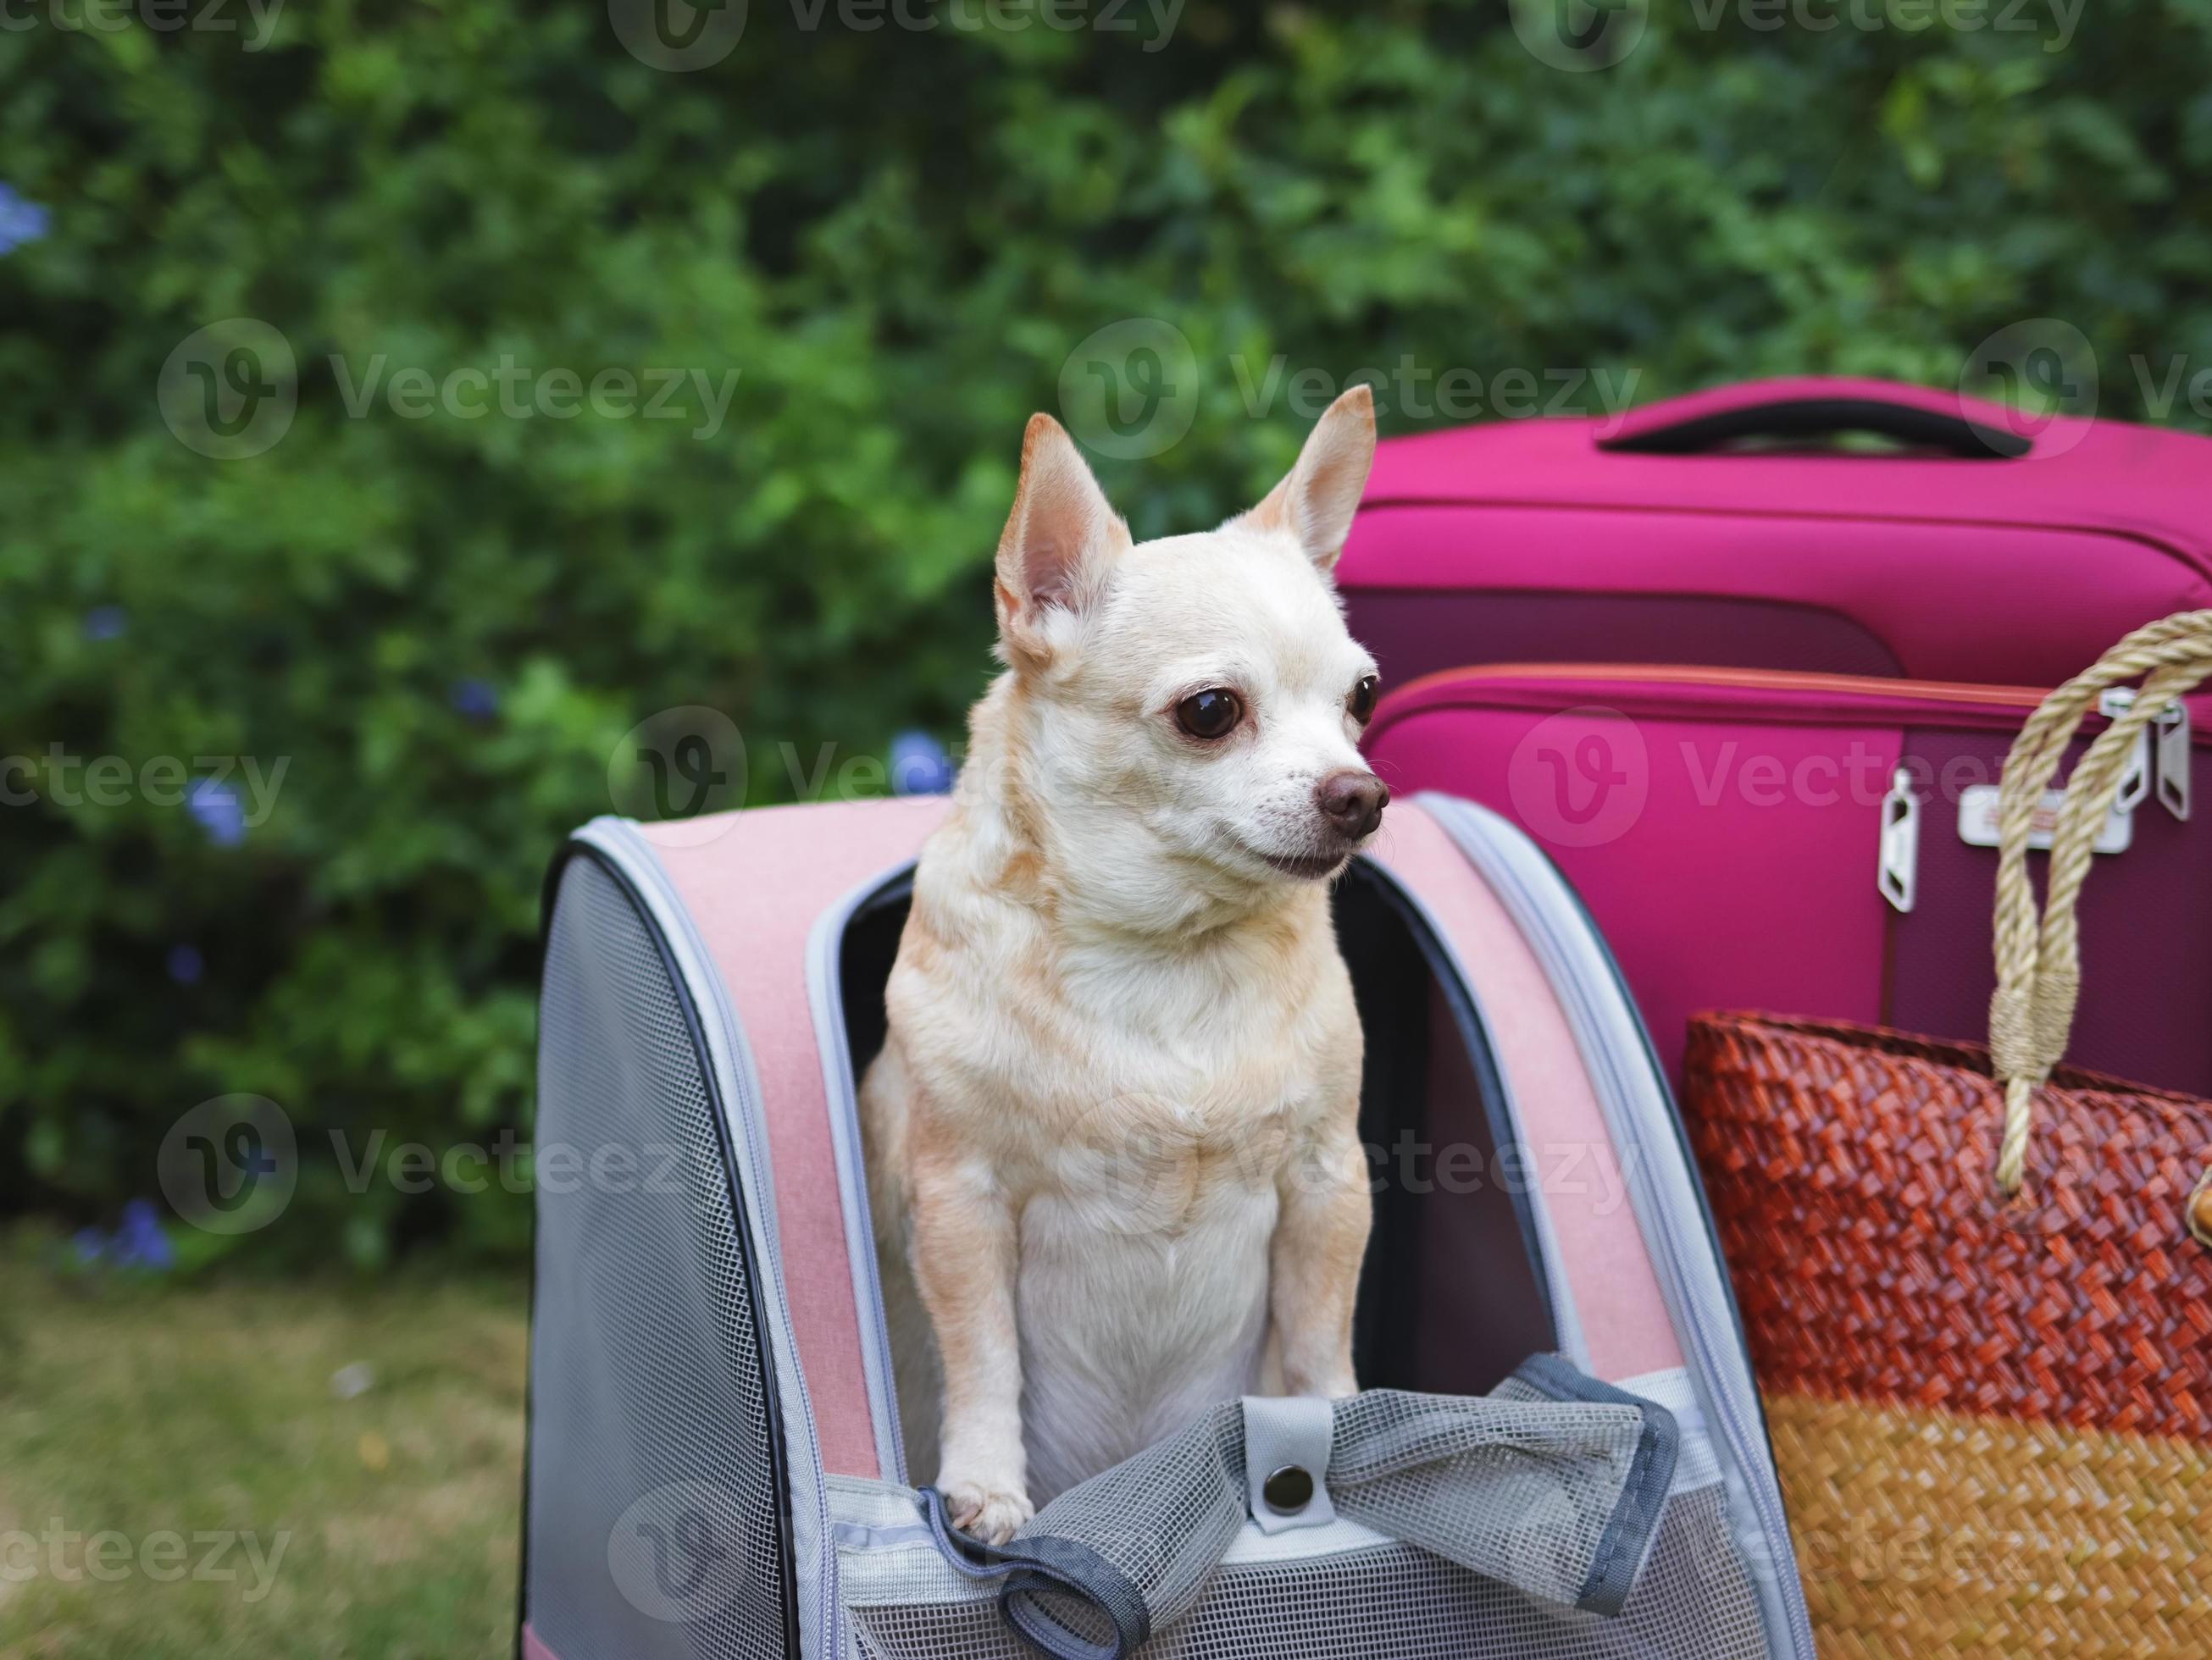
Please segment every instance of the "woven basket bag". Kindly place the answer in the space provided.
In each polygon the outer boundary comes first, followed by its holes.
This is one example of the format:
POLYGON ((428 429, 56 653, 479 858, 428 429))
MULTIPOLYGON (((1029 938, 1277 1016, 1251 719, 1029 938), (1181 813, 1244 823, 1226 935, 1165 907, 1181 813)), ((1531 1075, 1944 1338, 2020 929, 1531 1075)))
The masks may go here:
POLYGON ((1822 1655, 1834 1660, 2018 1656, 2173 1657, 2212 1654, 2212 1106, 2060 1065, 2078 985, 2075 905, 2137 732, 2212 671, 2212 610, 2142 629, 2042 705, 2010 751, 2001 786, 1996 943, 1998 972, 1989 1051, 1874 1030, 1745 1015, 1708 1015, 1693 1023, 1687 1060, 1686 1113, 1742 1306, 1822 1655), (2033 815, 2085 714, 2107 688, 2142 677, 2142 692, 2086 751, 2068 782, 2039 909, 2027 861, 2033 815))

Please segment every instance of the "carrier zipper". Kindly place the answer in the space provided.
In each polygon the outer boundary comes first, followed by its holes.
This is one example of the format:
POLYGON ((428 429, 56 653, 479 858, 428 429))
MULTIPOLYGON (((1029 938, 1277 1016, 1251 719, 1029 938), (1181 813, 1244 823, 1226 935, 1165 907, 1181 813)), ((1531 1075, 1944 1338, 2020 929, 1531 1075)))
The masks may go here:
MULTIPOLYGON (((1668 1136, 1677 1151, 1702 1210, 1703 1193, 1677 1113, 1667 1109, 1664 1125, 1649 1125, 1654 1107, 1624 1081, 1631 1075, 1659 1075, 1641 1021, 1601 942, 1595 948, 1644 1050, 1631 1061, 1622 1056, 1617 1021, 1604 1020, 1588 964, 1578 964, 1552 911, 1520 866, 1535 851, 1516 835, 1512 843, 1493 831, 1493 816, 1458 798, 1426 792, 1419 798, 1496 891, 1546 966, 1601 1089, 1609 1125, 1624 1141, 1625 1167, 1641 1199, 1637 1214, 1656 1236, 1655 1257, 1664 1271, 1662 1284, 1679 1328, 1689 1335, 1694 1378, 1726 1446, 1737 1479, 1765 1538, 1765 1560, 1753 1573, 1771 1587, 1781 1637, 1795 1660, 1814 1660, 1814 1650, 1785 1511, 1771 1468, 1771 1451, 1747 1363, 1740 1319, 1721 1330, 1695 1289, 1689 1264, 1702 1260, 1717 1278, 1721 1298, 1734 1315, 1733 1298, 1708 1211, 1703 1237, 1692 1247, 1671 1206, 1656 1190, 1650 1161, 1637 1156, 1657 1133, 1668 1136)), ((1547 863, 1553 883, 1572 900, 1572 891, 1547 863)))

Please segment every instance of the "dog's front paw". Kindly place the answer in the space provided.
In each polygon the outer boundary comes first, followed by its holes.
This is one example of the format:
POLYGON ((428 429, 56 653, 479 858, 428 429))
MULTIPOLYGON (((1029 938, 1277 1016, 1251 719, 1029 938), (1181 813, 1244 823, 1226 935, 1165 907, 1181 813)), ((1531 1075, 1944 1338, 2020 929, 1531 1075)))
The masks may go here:
POLYGON ((1020 1484, 984 1475, 970 1479, 947 1475, 940 1476, 939 1484, 952 1524, 962 1531, 996 1546, 1004 1545, 1034 1514, 1034 1508, 1020 1484))

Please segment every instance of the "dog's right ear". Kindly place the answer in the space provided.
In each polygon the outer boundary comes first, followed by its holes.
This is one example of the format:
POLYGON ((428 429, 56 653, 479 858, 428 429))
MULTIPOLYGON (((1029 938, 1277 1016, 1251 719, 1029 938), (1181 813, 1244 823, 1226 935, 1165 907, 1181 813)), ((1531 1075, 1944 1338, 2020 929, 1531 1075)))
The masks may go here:
POLYGON ((1054 418, 1041 413, 1031 416, 1025 431, 1018 494, 997 550, 995 599, 1001 638, 1010 660, 1040 664, 1050 657, 1056 633, 1096 599, 1111 560, 1131 544, 1127 524, 1114 512, 1073 440, 1054 418))

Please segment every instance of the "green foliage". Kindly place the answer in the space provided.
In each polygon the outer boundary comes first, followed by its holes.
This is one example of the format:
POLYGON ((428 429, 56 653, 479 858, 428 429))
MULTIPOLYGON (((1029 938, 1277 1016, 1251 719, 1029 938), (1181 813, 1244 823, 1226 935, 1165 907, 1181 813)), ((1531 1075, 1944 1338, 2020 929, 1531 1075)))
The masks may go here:
MULTIPOLYGON (((1805 27, 1836 6, 1666 5, 1616 68, 1567 74, 1522 47, 1502 0, 1324 10, 1188 1, 1164 45, 1142 3, 1125 32, 953 27, 950 4, 907 3, 940 27, 847 27, 837 6, 753 0, 742 41, 711 69, 666 74, 627 53, 599 4, 331 3, 282 9, 264 50, 237 0, 238 33, 61 28, 81 8, 29 5, 0 37, 0 179, 52 210, 51 231, 0 263, 0 755, 123 758, 120 804, 65 804, 50 772, 0 819, 0 1202, 92 1221, 154 1187, 153 1148, 185 1107, 231 1091, 280 1100, 302 1131, 301 1197, 255 1249, 376 1261, 411 1241, 511 1254, 525 1236, 526 1198, 348 1190, 327 1136, 447 1145, 527 1127, 539 877, 561 833, 610 805, 609 760, 635 722, 678 705, 724 710, 746 737, 754 803, 805 793, 821 754, 872 755, 915 724, 951 736, 987 672, 988 563, 1027 413, 1055 407, 1070 348, 1119 318, 1165 319, 1195 354, 1198 401, 1188 435, 1158 455, 1100 467, 1140 536, 1205 525, 1257 494, 1287 462, 1314 408, 1287 390, 1301 369, 1332 391, 1363 371, 1533 375, 1601 370, 1640 400, 1762 373, 1854 372, 1953 384, 1977 342, 2024 318, 2063 318, 2095 346, 2106 412, 2191 422, 2186 380, 2212 363, 2212 15, 2185 0, 2096 0, 2063 45, 2049 0, 2013 11, 2021 29, 1805 27), (239 317, 278 330, 297 361, 297 415, 264 454, 211 460, 172 434, 155 393, 168 357, 196 330, 239 317), (678 421, 580 413, 403 415, 365 377, 499 367, 738 377, 719 427, 692 382, 678 421), (218 755, 286 766, 269 815, 226 847, 152 787, 147 762, 218 755), (197 984, 172 972, 179 944, 204 960, 197 984), (2154 403, 2177 360, 2184 401, 2154 403)), ((1437 422, 1432 397, 1384 385, 1386 430, 1437 422)))

